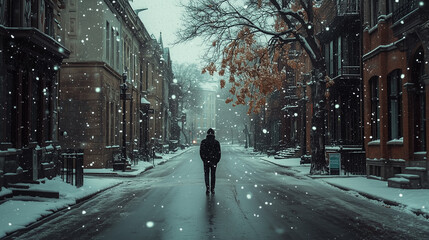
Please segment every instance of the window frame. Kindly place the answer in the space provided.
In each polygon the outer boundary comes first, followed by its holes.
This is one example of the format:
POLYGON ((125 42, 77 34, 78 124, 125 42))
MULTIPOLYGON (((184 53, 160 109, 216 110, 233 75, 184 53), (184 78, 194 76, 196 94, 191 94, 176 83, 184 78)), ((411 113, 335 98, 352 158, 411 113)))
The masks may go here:
POLYGON ((369 83, 371 96, 370 94, 371 108, 371 115, 370 119, 371 131, 372 140, 379 140, 380 138, 380 109, 379 88, 379 77, 377 76, 373 76, 375 77, 370 78, 369 83))
POLYGON ((388 123, 389 129, 389 140, 398 139, 403 138, 402 123, 402 90, 401 71, 400 69, 396 69, 389 74, 387 78, 388 78, 388 103, 389 125, 388 123))

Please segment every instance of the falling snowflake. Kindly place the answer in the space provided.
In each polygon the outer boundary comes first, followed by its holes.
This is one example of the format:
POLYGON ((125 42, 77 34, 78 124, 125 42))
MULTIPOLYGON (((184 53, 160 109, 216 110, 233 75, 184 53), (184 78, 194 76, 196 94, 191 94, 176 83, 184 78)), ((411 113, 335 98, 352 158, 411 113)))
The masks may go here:
POLYGON ((149 228, 155 227, 154 226, 154 222, 153 221, 149 221, 146 223, 146 227, 149 228))

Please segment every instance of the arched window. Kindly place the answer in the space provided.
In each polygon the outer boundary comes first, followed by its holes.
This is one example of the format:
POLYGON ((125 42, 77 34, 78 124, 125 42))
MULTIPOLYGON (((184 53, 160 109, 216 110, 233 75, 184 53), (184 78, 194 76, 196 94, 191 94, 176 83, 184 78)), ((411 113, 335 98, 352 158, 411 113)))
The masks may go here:
POLYGON ((388 76, 388 94, 389 122, 389 139, 398 139, 402 137, 402 92, 401 71, 398 69, 391 72, 388 76))
POLYGON ((374 76, 369 80, 371 95, 371 132, 372 136, 371 140, 375 140, 380 139, 380 118, 379 97, 379 78, 378 76, 374 76))

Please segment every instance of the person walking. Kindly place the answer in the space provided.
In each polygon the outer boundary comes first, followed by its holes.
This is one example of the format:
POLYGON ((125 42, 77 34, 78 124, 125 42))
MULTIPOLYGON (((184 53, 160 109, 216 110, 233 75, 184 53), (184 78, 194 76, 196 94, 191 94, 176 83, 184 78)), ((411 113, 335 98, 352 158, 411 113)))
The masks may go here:
POLYGON ((221 158, 221 152, 220 143, 215 138, 215 131, 211 128, 208 129, 206 138, 201 141, 200 150, 200 156, 203 162, 204 166, 204 172, 206 188, 206 194, 210 193, 215 194, 215 190, 216 172, 217 165, 221 158), (209 182, 209 180, 209 173, 211 178, 209 182))

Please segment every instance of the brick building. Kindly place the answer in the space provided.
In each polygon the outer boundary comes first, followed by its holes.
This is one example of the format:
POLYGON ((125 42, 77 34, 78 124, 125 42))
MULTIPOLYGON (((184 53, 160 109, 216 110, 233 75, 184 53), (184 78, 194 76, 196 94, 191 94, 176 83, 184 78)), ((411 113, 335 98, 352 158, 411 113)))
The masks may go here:
POLYGON ((322 46, 326 65, 327 74, 331 80, 327 91, 327 113, 325 147, 327 153, 340 153, 342 164, 347 172, 364 174, 365 170, 365 155, 363 148, 362 105, 361 54, 361 22, 360 5, 361 1, 357 0, 337 1, 328 0, 324 1, 319 11, 324 20, 319 29, 318 37, 322 46))
MULTIPOLYGON (((364 0, 364 6, 363 59, 364 101, 365 142, 367 162, 367 175, 386 180, 400 173, 411 173, 418 176, 419 180, 418 186, 428 187, 428 140, 427 124, 428 110, 427 106, 428 92, 426 88, 428 82, 429 38, 429 7, 424 1, 410 0, 396 2, 392 1, 376 1, 364 0)), ((397 175, 395 179, 389 180, 389 185, 395 186, 395 182, 402 181, 405 175, 397 175)))

